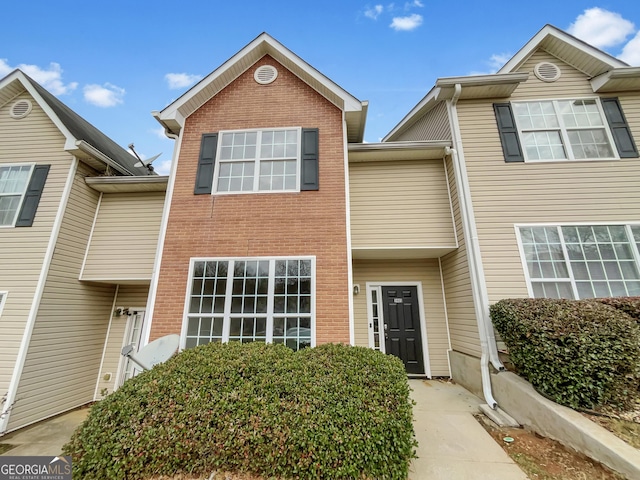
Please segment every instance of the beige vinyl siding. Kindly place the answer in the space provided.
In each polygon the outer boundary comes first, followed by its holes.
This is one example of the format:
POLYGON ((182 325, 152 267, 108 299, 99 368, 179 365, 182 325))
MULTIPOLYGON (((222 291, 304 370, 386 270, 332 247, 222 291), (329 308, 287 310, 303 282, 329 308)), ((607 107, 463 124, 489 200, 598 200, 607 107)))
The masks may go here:
MULTIPOLYGON (((458 112, 488 292, 490 303, 504 298, 527 297, 528 293, 514 228, 514 224, 529 223, 619 223, 640 221, 640 159, 635 158, 612 161, 564 161, 541 163, 504 163, 502 151, 491 101, 459 101, 458 112)), ((554 83, 539 82, 532 74, 526 83, 517 88, 513 98, 537 98, 593 96, 587 77, 558 60, 552 60, 562 68, 562 78, 554 83)), ((625 94, 618 96, 636 142, 640 139, 640 95, 625 94)), ((523 66, 530 69, 540 60, 549 60, 548 54, 541 52, 523 66)))
MULTIPOLYGON (((128 322, 130 317, 126 316, 112 317, 110 324, 108 336, 105 347, 104 355, 98 380, 97 399, 101 399, 103 390, 110 393, 114 390, 122 361, 121 351, 124 344, 124 338, 126 331, 128 322), (105 374, 111 374, 110 380, 104 380, 105 374)), ((136 308, 146 308, 149 285, 120 285, 117 292, 115 304, 117 306, 136 308)))
POLYGON ((123 193, 103 194, 96 219, 81 279, 91 281, 138 281, 147 282, 151 279, 164 202, 164 192, 148 192, 146 193, 123 193))
POLYGON ((416 259, 414 260, 355 260, 353 264, 353 273, 354 283, 360 285, 360 293, 354 296, 354 322, 355 344, 361 346, 369 347, 368 332, 368 322, 366 292, 366 282, 372 282, 383 284, 387 282, 422 282, 423 299, 425 312, 422 312, 426 321, 428 352, 432 376, 449 376, 448 354, 449 342, 447 332, 445 311, 440 270, 438 259, 416 259))
POLYGON ((352 246, 356 248, 361 247, 451 247, 456 245, 448 188, 442 159, 425 161, 391 161, 360 163, 352 163, 349 167, 352 246))
MULTIPOLYGON (((72 160, 72 156, 63 151, 64 138, 45 113, 34 101, 31 113, 25 118, 18 120, 9 117, 9 110, 14 100, 0 108, 0 164, 31 163, 51 165, 35 219, 33 227, 0 227, 0 290, 8 292, 0 323, 0 396, 7 392, 30 311, 48 244, 72 160)), ((24 99, 33 100, 29 95, 23 94, 13 100, 24 99)))
POLYGON ((70 409, 93 400, 98 373, 115 289, 113 285, 88 284, 78 281, 81 266, 96 208, 99 194, 88 187, 83 180, 85 176, 95 174, 87 166, 80 164, 74 179, 71 193, 44 288, 16 397, 16 401, 9 420, 9 430, 14 429, 70 409))
POLYGON ((452 197, 452 203, 459 244, 459 248, 441 258, 443 280, 451 343, 453 350, 475 356, 481 356, 479 331, 475 311, 465 239, 461 220, 459 200, 457 193, 454 170, 451 158, 446 160, 446 164, 452 197))
POLYGON ((437 140, 451 140, 450 125, 445 102, 441 102, 435 107, 421 118, 405 131, 400 134, 394 141, 437 140))

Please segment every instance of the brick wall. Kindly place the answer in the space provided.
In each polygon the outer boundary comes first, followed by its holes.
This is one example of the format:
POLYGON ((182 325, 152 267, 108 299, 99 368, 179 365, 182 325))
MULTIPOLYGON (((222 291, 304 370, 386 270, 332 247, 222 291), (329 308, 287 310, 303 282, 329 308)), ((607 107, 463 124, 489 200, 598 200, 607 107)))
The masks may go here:
POLYGON ((316 339, 318 344, 329 342, 349 342, 346 225, 346 212, 343 132, 341 111, 267 55, 187 119, 185 125, 162 260, 150 339, 181 331, 188 277, 189 259, 193 257, 226 257, 316 255, 316 339), (319 128, 319 146, 320 190, 278 194, 193 195, 202 134, 232 129, 287 127, 319 128), (275 65, 279 73, 276 81, 268 85, 260 85, 253 80, 254 69, 263 64, 275 65))

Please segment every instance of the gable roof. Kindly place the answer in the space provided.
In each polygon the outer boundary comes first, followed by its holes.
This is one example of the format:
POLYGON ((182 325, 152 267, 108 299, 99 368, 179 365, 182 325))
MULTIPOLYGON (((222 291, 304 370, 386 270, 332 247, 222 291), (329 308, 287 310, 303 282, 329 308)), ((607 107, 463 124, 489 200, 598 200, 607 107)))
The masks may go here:
POLYGON ((561 60, 586 74, 591 80, 593 91, 597 93, 630 90, 640 90, 640 67, 630 67, 624 62, 549 24, 544 27, 515 54, 503 67, 494 74, 471 76, 438 78, 435 85, 421 101, 383 138, 383 142, 392 141, 408 129, 439 103, 453 97, 458 84, 462 90, 456 94, 456 98, 464 99, 473 98, 497 98, 510 96, 519 84, 527 80, 529 72, 518 72, 519 68, 538 50, 542 49, 561 60))
POLYGON ((104 171, 108 165, 120 175, 150 175, 148 169, 144 167, 134 167, 137 159, 76 113, 34 80, 20 70, 15 70, 0 81, 0 105, 4 105, 21 93, 26 90, 46 113, 65 137, 65 150, 77 156, 94 168, 100 171, 104 171))
POLYGON ((345 113, 347 128, 348 142, 361 142, 363 137, 368 102, 359 100, 311 66, 268 34, 262 33, 241 50, 195 85, 180 97, 162 110, 153 112, 154 117, 161 123, 168 135, 177 135, 183 126, 185 119, 241 75, 265 55, 269 55, 345 113))

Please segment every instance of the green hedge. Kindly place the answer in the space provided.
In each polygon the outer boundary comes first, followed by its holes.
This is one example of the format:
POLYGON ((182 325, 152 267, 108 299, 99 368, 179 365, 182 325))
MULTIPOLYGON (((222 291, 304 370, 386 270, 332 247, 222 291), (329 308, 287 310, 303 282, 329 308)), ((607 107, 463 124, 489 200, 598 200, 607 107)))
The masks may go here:
POLYGON ((511 360, 520 374, 529 380, 537 390, 561 404, 575 408, 593 408, 606 405, 626 406, 634 400, 640 384, 640 328, 637 322, 622 311, 597 300, 512 299, 499 301, 491 307, 491 317, 494 325, 508 347, 511 360))
POLYGON ((398 359, 366 348, 330 345, 294 352, 283 345, 233 344, 211 344, 183 351, 168 361, 128 381, 118 390, 93 406, 87 419, 74 434, 63 451, 73 457, 74 478, 95 479, 141 478, 179 473, 207 474, 213 470, 244 471, 270 478, 331 479, 350 478, 405 479, 416 447, 412 423, 412 405, 404 366, 398 359))
POLYGON ((610 298, 599 298, 594 300, 599 302, 613 307, 617 309, 622 311, 633 318, 637 321, 640 321, 640 297, 612 297, 610 298))

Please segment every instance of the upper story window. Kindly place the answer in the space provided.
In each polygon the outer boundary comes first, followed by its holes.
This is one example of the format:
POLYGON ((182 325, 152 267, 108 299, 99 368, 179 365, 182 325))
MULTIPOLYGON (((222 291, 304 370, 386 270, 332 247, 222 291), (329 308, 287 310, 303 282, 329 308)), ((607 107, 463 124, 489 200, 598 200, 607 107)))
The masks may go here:
POLYGON ((26 191, 33 168, 32 164, 24 165, 26 164, 18 165, 0 166, 0 226, 13 226, 15 222, 26 191))
POLYGON ((583 98, 573 99, 523 101, 493 104, 505 161, 510 162, 522 162, 580 160, 607 160, 638 157, 638 151, 618 98, 583 98))
POLYGON ((294 191, 299 190, 300 150, 300 128, 222 132, 219 135, 219 158, 218 165, 214 179, 215 191, 219 193, 228 192, 294 191))
POLYGON ((513 110, 526 160, 530 161, 539 160, 609 159, 618 158, 612 147, 613 143, 609 129, 606 127, 599 100, 591 99, 537 101, 533 102, 513 102, 513 110))
POLYGON ((272 192, 291 192, 319 190, 319 130, 315 128, 290 127, 255 130, 229 131, 203 134, 194 190, 194 194, 272 192))

